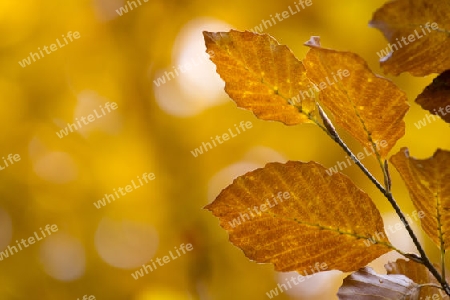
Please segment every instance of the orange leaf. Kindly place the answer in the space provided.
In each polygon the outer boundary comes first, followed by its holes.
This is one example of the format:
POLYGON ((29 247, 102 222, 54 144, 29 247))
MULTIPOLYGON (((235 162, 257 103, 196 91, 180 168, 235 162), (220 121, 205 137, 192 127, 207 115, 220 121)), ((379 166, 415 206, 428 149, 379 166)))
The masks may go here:
POLYGON ((384 56, 381 60, 381 64, 385 72, 397 75, 404 72, 409 72, 415 76, 424 76, 433 73, 441 73, 450 68, 450 41, 449 37, 450 27, 450 2, 446 1, 414 0, 396 0, 388 2, 374 13, 370 25, 378 29, 382 32, 389 43, 383 51, 377 52, 380 57, 384 56))
POLYGON ((416 99, 416 102, 431 113, 439 116, 448 123, 450 123, 450 70, 447 70, 434 79, 432 83, 428 86, 425 89, 416 99))
POLYGON ((439 247, 447 250, 450 246, 450 234, 444 234, 450 232, 450 152, 438 149, 431 158, 421 160, 410 157, 407 148, 402 148, 398 153, 392 156, 390 160, 400 174, 408 189, 413 203, 417 210, 421 211, 425 214, 421 221, 422 228, 439 247))
POLYGON ((312 123, 308 115, 316 110, 314 99, 310 98, 305 99, 299 108, 289 104, 289 100, 298 94, 300 90, 305 90, 309 88, 309 82, 305 75, 305 68, 286 45, 281 45, 274 39, 266 34, 256 34, 248 31, 242 32, 232 30, 228 32, 203 32, 207 51, 215 51, 211 59, 217 67, 217 71, 225 82, 225 91, 240 107, 251 110, 259 119, 280 121, 287 125, 293 125, 301 123, 312 123))
MULTIPOLYGON (((436 279, 429 271, 425 266, 419 263, 412 261, 407 261, 399 258, 396 262, 391 262, 385 265, 388 274, 401 274, 406 276, 418 284, 427 284, 431 283, 440 286, 436 279)), ((420 299, 443 299, 448 300, 450 299, 441 289, 428 286, 423 286, 420 291, 420 299), (434 297, 434 295, 439 295, 442 297, 434 297)))
POLYGON ((356 272, 351 274, 344 279, 343 284, 339 289, 338 294, 337 293, 339 300, 357 300, 380 299, 391 299, 414 300, 419 300, 419 286, 406 276, 402 275, 380 275, 376 273, 370 267, 366 267, 356 272))
POLYGON ((357 270, 381 255, 395 248, 389 243, 384 232, 383 222, 379 212, 367 194, 354 185, 348 177, 340 173, 329 176, 323 166, 315 162, 306 163, 289 161, 285 164, 277 163, 270 163, 263 167, 239 177, 229 186, 221 192, 214 202, 206 206, 220 221, 220 225, 229 232, 231 242, 243 250, 247 257, 261 263, 273 263, 277 271, 288 271, 309 272, 312 266, 318 263, 326 263, 327 270, 336 269, 346 272, 357 270), (375 241, 370 236, 380 232, 381 238, 375 241))
POLYGON ((238 106, 252 110, 259 119, 280 121, 288 125, 317 122, 313 117, 315 110, 315 94, 319 94, 321 104, 336 117, 336 122, 348 131, 370 151, 376 151, 384 158, 398 139, 404 135, 404 127, 403 117, 409 108, 406 95, 391 82, 372 73, 363 59, 351 52, 342 52, 321 48, 316 37, 307 44, 311 48, 302 64, 286 46, 278 44, 275 39, 266 34, 259 34, 231 30, 229 33, 223 32, 216 33, 204 32, 207 50, 215 52, 211 59, 217 65, 217 71, 226 83, 225 90, 238 106))
POLYGON ((372 73, 363 59, 354 53, 321 48, 318 37, 313 37, 306 45, 311 47, 303 63, 307 71, 308 78, 320 87, 321 82, 327 83, 326 88, 322 89, 319 95, 322 106, 330 110, 335 117, 335 122, 345 129, 356 139, 370 150, 380 149, 378 151, 382 157, 386 157, 391 148, 395 145, 396 141, 404 135, 405 127, 403 118, 409 108, 406 95, 393 83, 372 73), (349 76, 345 77, 345 70, 349 72, 349 76), (379 145, 384 139, 383 147, 379 145))

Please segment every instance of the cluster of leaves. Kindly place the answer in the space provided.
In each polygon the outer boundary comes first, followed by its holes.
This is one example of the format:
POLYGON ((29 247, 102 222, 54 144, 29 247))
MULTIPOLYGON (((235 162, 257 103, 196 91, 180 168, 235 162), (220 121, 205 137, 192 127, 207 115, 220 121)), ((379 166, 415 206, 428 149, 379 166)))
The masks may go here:
MULTIPOLYGON (((352 273, 345 280, 338 293, 339 299, 371 299, 377 295, 384 299, 429 299, 440 292, 449 300, 450 289, 445 279, 445 252, 450 246, 450 236, 446 233, 450 226, 450 152, 438 149, 432 158, 421 160, 410 157, 406 147, 390 157, 389 152, 405 132, 404 117, 409 107, 406 95, 394 83, 373 73, 362 58, 353 53, 323 48, 318 37, 313 37, 304 44, 310 48, 305 58, 299 61, 289 48, 280 44, 269 35, 231 30, 230 32, 204 32, 207 50, 216 53, 211 59, 217 67, 217 71, 226 84, 225 90, 238 106, 250 110, 260 119, 279 121, 287 125, 314 123, 341 146, 390 202, 406 227, 418 250, 419 254, 407 254, 393 246, 387 238, 381 216, 370 197, 342 173, 327 174, 325 167, 315 162, 290 161, 286 163, 272 163, 239 177, 219 194, 215 201, 205 207, 218 217, 221 225, 229 234, 232 243, 243 250, 247 257, 259 263, 272 263, 277 271, 289 271, 308 272, 310 266, 318 262, 326 262, 328 268, 352 273), (421 223, 423 230, 441 250, 441 271, 430 262, 391 193, 391 183, 388 166, 390 162, 395 167, 405 182, 416 209, 425 213, 421 223), (378 182, 352 152, 340 137, 333 123, 345 130, 365 147, 374 152, 384 175, 384 185, 378 182), (402 259, 386 265, 388 275, 380 275, 365 266, 379 256, 393 250, 404 255, 408 261, 402 259), (288 191, 293 198, 252 213, 252 218, 236 227, 232 222, 255 207, 261 207, 279 191, 288 191), (373 233, 380 233, 381 238, 373 239, 373 233), (344 71, 350 72, 350 76, 339 76, 344 71), (388 145, 382 148, 378 146, 384 140, 388 145), (367 240, 374 244, 368 249, 367 240), (329 84, 322 88, 324 82, 329 84)), ((415 100, 424 108, 435 114, 439 114, 439 109, 450 104, 450 91, 449 29, 450 1, 398 0, 389 2, 375 12, 370 24, 379 29, 390 43, 395 43, 431 22, 436 22, 440 27, 408 46, 401 48, 380 60, 385 72, 397 75, 405 71, 417 76, 441 73, 415 100)), ((450 123, 450 113, 444 120, 450 123)))

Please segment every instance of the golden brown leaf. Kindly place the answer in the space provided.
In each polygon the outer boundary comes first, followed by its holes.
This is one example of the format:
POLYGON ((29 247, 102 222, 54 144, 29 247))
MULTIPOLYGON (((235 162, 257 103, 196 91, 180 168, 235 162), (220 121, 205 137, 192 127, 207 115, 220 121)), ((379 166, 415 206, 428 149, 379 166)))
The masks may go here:
POLYGON ((215 52, 211 59, 217 65, 217 71, 226 83, 225 90, 239 106, 253 111, 258 118, 269 120, 277 120, 289 125, 312 122, 310 118, 315 109, 315 94, 319 94, 321 104, 336 117, 336 122, 348 131, 370 151, 376 150, 385 158, 398 139, 404 135, 404 126, 403 117, 408 109, 407 96, 391 82, 372 73, 363 59, 356 54, 325 49, 321 48, 316 37, 306 44, 311 48, 302 64, 286 46, 278 44, 275 39, 266 34, 259 34, 231 30, 230 32, 204 33, 207 50, 215 52))
POLYGON ((407 148, 402 148, 398 153, 392 156, 390 160, 399 172, 407 187, 413 203, 417 210, 423 211, 425 215, 421 220, 421 225, 423 229, 438 246, 448 250, 450 246, 450 216, 450 152, 438 149, 431 158, 421 160, 410 157, 407 148))
POLYGON ((320 87, 321 82, 327 83, 319 95, 321 105, 331 111, 335 118, 335 122, 345 129, 356 139, 371 151, 374 143, 382 157, 386 157, 391 148, 395 145, 396 141, 404 135, 405 127, 403 118, 409 107, 405 93, 398 89, 394 83, 371 72, 364 60, 356 54, 349 52, 337 51, 320 47, 319 39, 314 37, 305 44, 311 47, 303 63, 307 71, 308 78, 320 87), (383 140, 388 144, 383 147, 379 145, 383 140), (343 75, 345 69, 349 72, 349 76, 343 75))
POLYGON ((315 103, 312 97, 305 98, 299 107, 289 104, 290 99, 298 95, 299 91, 309 89, 309 82, 305 75, 305 68, 286 45, 280 45, 277 41, 267 34, 256 34, 248 31, 242 32, 232 30, 228 32, 203 32, 206 45, 208 51, 215 51, 211 59, 217 67, 217 71, 225 82, 225 91, 240 107, 251 110, 259 119, 280 121, 287 125, 293 125, 301 123, 311 123, 307 115, 315 111, 315 103))
POLYGON ((447 70, 434 79, 432 83, 428 86, 425 89, 416 99, 416 102, 431 113, 439 116, 448 123, 450 123, 450 70, 447 70))
POLYGON ((376 273, 370 267, 366 267, 351 274, 344 279, 343 284, 339 289, 338 294, 337 293, 339 300, 376 300, 391 299, 414 300, 419 300, 419 286, 406 276, 402 275, 380 275, 376 273))
MULTIPOLYGON (((385 265, 388 274, 401 274, 406 276, 418 284, 427 284, 431 283, 440 286, 440 285, 432 274, 428 270, 425 266, 419 263, 412 261, 407 261, 403 259, 399 259, 395 262, 391 262, 385 265)), ((428 286, 425 286, 420 289, 420 299, 442 299, 446 300, 450 299, 441 289, 428 286), (440 297, 433 296, 435 295, 440 295, 440 297)))
POLYGON ((230 240, 233 244, 242 249, 248 258, 261 263, 273 263, 277 271, 287 271, 310 272, 312 265, 325 263, 328 270, 335 269, 347 272, 357 270, 381 255, 395 248, 387 240, 380 214, 367 194, 354 185, 348 177, 340 173, 329 176, 323 166, 315 162, 306 163, 289 161, 285 164, 277 163, 269 163, 264 167, 248 173, 235 179, 233 183, 221 192, 214 202, 206 206, 220 221, 220 225, 229 232, 230 240), (369 247, 371 238, 376 233, 382 237, 369 247), (289 195, 288 199, 283 195, 289 195))
MULTIPOLYGON (((441 73, 450 68, 450 41, 449 37, 450 27, 450 1, 410 0, 396 0, 388 2, 374 13, 370 25, 378 29, 383 33, 389 44, 385 45, 385 49, 391 51, 392 49, 392 54, 381 59, 381 64, 385 72, 397 75, 404 72, 409 72, 415 76, 424 76, 433 73, 441 73)), ((388 54, 386 53, 382 54, 379 52, 379 57, 388 54)))

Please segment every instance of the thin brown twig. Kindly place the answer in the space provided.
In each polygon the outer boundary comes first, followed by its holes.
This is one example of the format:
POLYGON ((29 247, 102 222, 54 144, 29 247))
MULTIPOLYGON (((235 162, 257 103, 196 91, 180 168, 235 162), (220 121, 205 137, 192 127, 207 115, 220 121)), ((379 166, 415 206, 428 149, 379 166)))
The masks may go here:
POLYGON ((378 181, 359 160, 353 153, 343 140, 340 137, 332 123, 319 104, 317 104, 318 110, 324 125, 323 127, 316 119, 312 120, 333 139, 347 154, 380 191, 387 199, 399 217, 408 232, 420 255, 421 263, 428 269, 441 285, 446 294, 450 296, 450 286, 432 264, 414 232, 410 226, 407 220, 393 196, 390 189, 390 176, 388 168, 383 168, 386 183, 388 184, 387 188, 383 187, 378 181))

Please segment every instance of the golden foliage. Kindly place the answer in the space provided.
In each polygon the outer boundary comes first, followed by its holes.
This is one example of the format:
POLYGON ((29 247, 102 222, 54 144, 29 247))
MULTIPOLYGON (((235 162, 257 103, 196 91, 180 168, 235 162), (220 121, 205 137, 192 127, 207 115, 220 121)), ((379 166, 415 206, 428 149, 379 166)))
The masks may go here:
POLYGON ((416 99, 416 102, 431 113, 435 115, 439 115, 445 122, 450 123, 450 70, 447 70, 434 79, 432 83, 428 86, 425 89, 416 99))
POLYGON ((315 110, 314 100, 310 98, 306 99, 300 109, 296 108, 289 104, 289 99, 297 95, 300 90, 307 89, 308 83, 304 66, 285 45, 279 45, 277 41, 266 34, 261 35, 248 32, 241 32, 232 30, 228 32, 220 32, 216 33, 208 32, 203 33, 208 51, 214 51, 211 60, 217 65, 217 71, 226 83, 225 90, 238 106, 253 111, 257 117, 266 120, 273 120, 280 121, 287 125, 312 122, 307 115, 315 110))
POLYGON ((450 3, 447 1, 440 1, 418 0, 414 1, 404 0, 397 0, 395 1, 389 1, 375 12, 370 24, 381 31, 392 46, 393 51, 391 55, 383 59, 381 64, 385 72, 397 75, 404 72, 408 72, 415 76, 424 76, 433 73, 441 73, 450 68, 450 62, 448 58, 450 54, 450 41, 449 37, 450 23, 450 3))
POLYGON ((444 234, 450 230, 450 215, 449 211, 450 205, 450 170, 448 167, 450 164, 450 152, 438 149, 432 157, 423 160, 410 157, 407 148, 402 148, 398 153, 392 156, 390 160, 399 172, 409 191, 413 203, 417 210, 422 211, 426 214, 421 220, 421 225, 424 230, 433 241, 439 247, 447 250, 450 246, 450 235, 444 234))
POLYGON ((321 48, 317 37, 310 40, 307 44, 311 48, 303 62, 298 61, 288 48, 279 44, 271 36, 231 30, 230 32, 204 33, 205 40, 208 51, 214 51, 211 60, 217 65, 217 71, 226 83, 225 90, 238 106, 252 110, 260 119, 280 121, 289 125, 315 121, 313 114, 316 100, 335 116, 336 123, 340 125, 365 146, 378 152, 382 157, 386 157, 389 151, 404 134, 404 125, 403 118, 409 108, 405 94, 391 82, 372 73, 363 59, 353 53, 321 48), (388 145, 380 147, 382 141, 388 145), (318 92, 319 100, 314 96, 318 92))
POLYGON ((323 166, 314 162, 307 163, 291 161, 285 164, 277 163, 267 164, 265 168, 258 169, 239 177, 229 186, 221 192, 214 202, 206 206, 220 221, 220 225, 229 232, 231 242, 243 250, 247 257, 260 263, 273 263, 278 271, 288 271, 309 272, 310 266, 316 263, 326 263, 329 269, 337 269, 345 272, 357 270, 384 253, 394 249, 387 239, 383 227, 383 222, 379 213, 369 196, 354 185, 348 177, 340 173, 329 176, 323 166), (371 239, 372 235, 379 232, 382 237, 368 248, 364 242, 371 239), (287 194, 289 198, 278 196, 287 194))
POLYGON ((319 94, 321 104, 335 116, 335 123, 341 126, 363 145, 371 149, 378 150, 381 156, 385 157, 399 139, 404 135, 405 127, 403 119, 409 107, 406 96, 394 83, 373 73, 362 58, 353 53, 322 48, 318 38, 310 40, 307 44, 311 48, 303 62, 307 71, 307 75, 309 79, 319 85, 325 82, 329 84, 319 94), (387 145, 380 148, 381 141, 386 141, 387 145), (344 73, 348 73, 347 78, 344 73))

